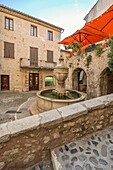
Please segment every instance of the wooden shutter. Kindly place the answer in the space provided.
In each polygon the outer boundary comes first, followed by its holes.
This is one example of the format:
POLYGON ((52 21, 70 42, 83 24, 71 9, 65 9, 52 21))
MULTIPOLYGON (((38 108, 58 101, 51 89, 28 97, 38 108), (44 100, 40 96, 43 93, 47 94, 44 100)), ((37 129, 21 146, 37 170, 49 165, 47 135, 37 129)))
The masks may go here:
POLYGON ((30 66, 34 66, 37 67, 38 65, 38 48, 36 48, 30 47, 30 66))
POLYGON ((9 45, 10 53, 10 58, 14 58, 14 44, 10 43, 9 45))
POLYGON ((49 62, 53 62, 53 51, 51 51, 47 50, 47 61, 49 62))
POLYGON ((4 58, 14 58, 14 44, 13 43, 5 42, 4 43, 4 58))
POLYGON ((6 42, 4 42, 4 58, 8 58, 9 56, 8 43, 6 42))

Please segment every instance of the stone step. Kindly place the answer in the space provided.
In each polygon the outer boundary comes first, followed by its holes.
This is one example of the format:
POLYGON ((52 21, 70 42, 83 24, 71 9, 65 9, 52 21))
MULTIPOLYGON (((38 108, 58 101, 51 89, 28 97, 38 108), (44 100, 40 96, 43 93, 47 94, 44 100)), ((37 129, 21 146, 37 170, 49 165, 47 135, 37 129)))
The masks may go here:
POLYGON ((85 137, 80 140, 76 141, 70 143, 56 148, 51 151, 53 166, 54 170, 113 170, 113 127, 105 130, 103 130, 101 131, 85 137))

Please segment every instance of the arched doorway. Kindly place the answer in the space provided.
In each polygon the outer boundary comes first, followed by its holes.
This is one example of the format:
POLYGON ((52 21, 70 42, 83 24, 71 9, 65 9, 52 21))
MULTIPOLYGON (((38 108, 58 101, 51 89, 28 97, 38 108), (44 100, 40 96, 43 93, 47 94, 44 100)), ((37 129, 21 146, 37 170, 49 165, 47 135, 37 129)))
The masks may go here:
POLYGON ((72 75, 72 83, 73 89, 83 92, 87 92, 87 76, 84 70, 80 68, 76 68, 78 69, 75 69, 72 75))
POLYGON ((107 68, 103 70, 100 76, 100 96, 105 95, 112 93, 113 93, 113 72, 110 71, 109 68, 107 68))

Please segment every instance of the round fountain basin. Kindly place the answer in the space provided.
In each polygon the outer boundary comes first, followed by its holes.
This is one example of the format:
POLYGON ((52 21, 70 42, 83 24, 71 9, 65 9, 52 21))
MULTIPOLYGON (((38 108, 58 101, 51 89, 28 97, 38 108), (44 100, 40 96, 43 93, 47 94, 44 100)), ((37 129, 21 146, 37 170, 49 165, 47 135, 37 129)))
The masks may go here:
POLYGON ((85 100, 86 94, 79 92, 75 90, 67 90, 67 94, 70 94, 62 97, 60 97, 53 92, 56 89, 47 89, 45 90, 39 91, 37 94, 38 99, 37 100, 37 108, 39 113, 54 109, 69 105, 75 103, 85 100))

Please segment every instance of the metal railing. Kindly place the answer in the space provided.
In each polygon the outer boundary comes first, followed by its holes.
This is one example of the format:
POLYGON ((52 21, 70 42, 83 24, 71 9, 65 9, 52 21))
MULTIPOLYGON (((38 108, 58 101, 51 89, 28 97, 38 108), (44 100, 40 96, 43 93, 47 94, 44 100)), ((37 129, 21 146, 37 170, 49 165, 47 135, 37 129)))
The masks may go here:
POLYGON ((32 62, 31 64, 30 59, 26 58, 20 58, 20 67, 23 68, 40 68, 44 69, 42 68, 53 69, 56 65, 58 63, 54 62, 50 62, 43 60, 38 60, 38 63, 32 62))

